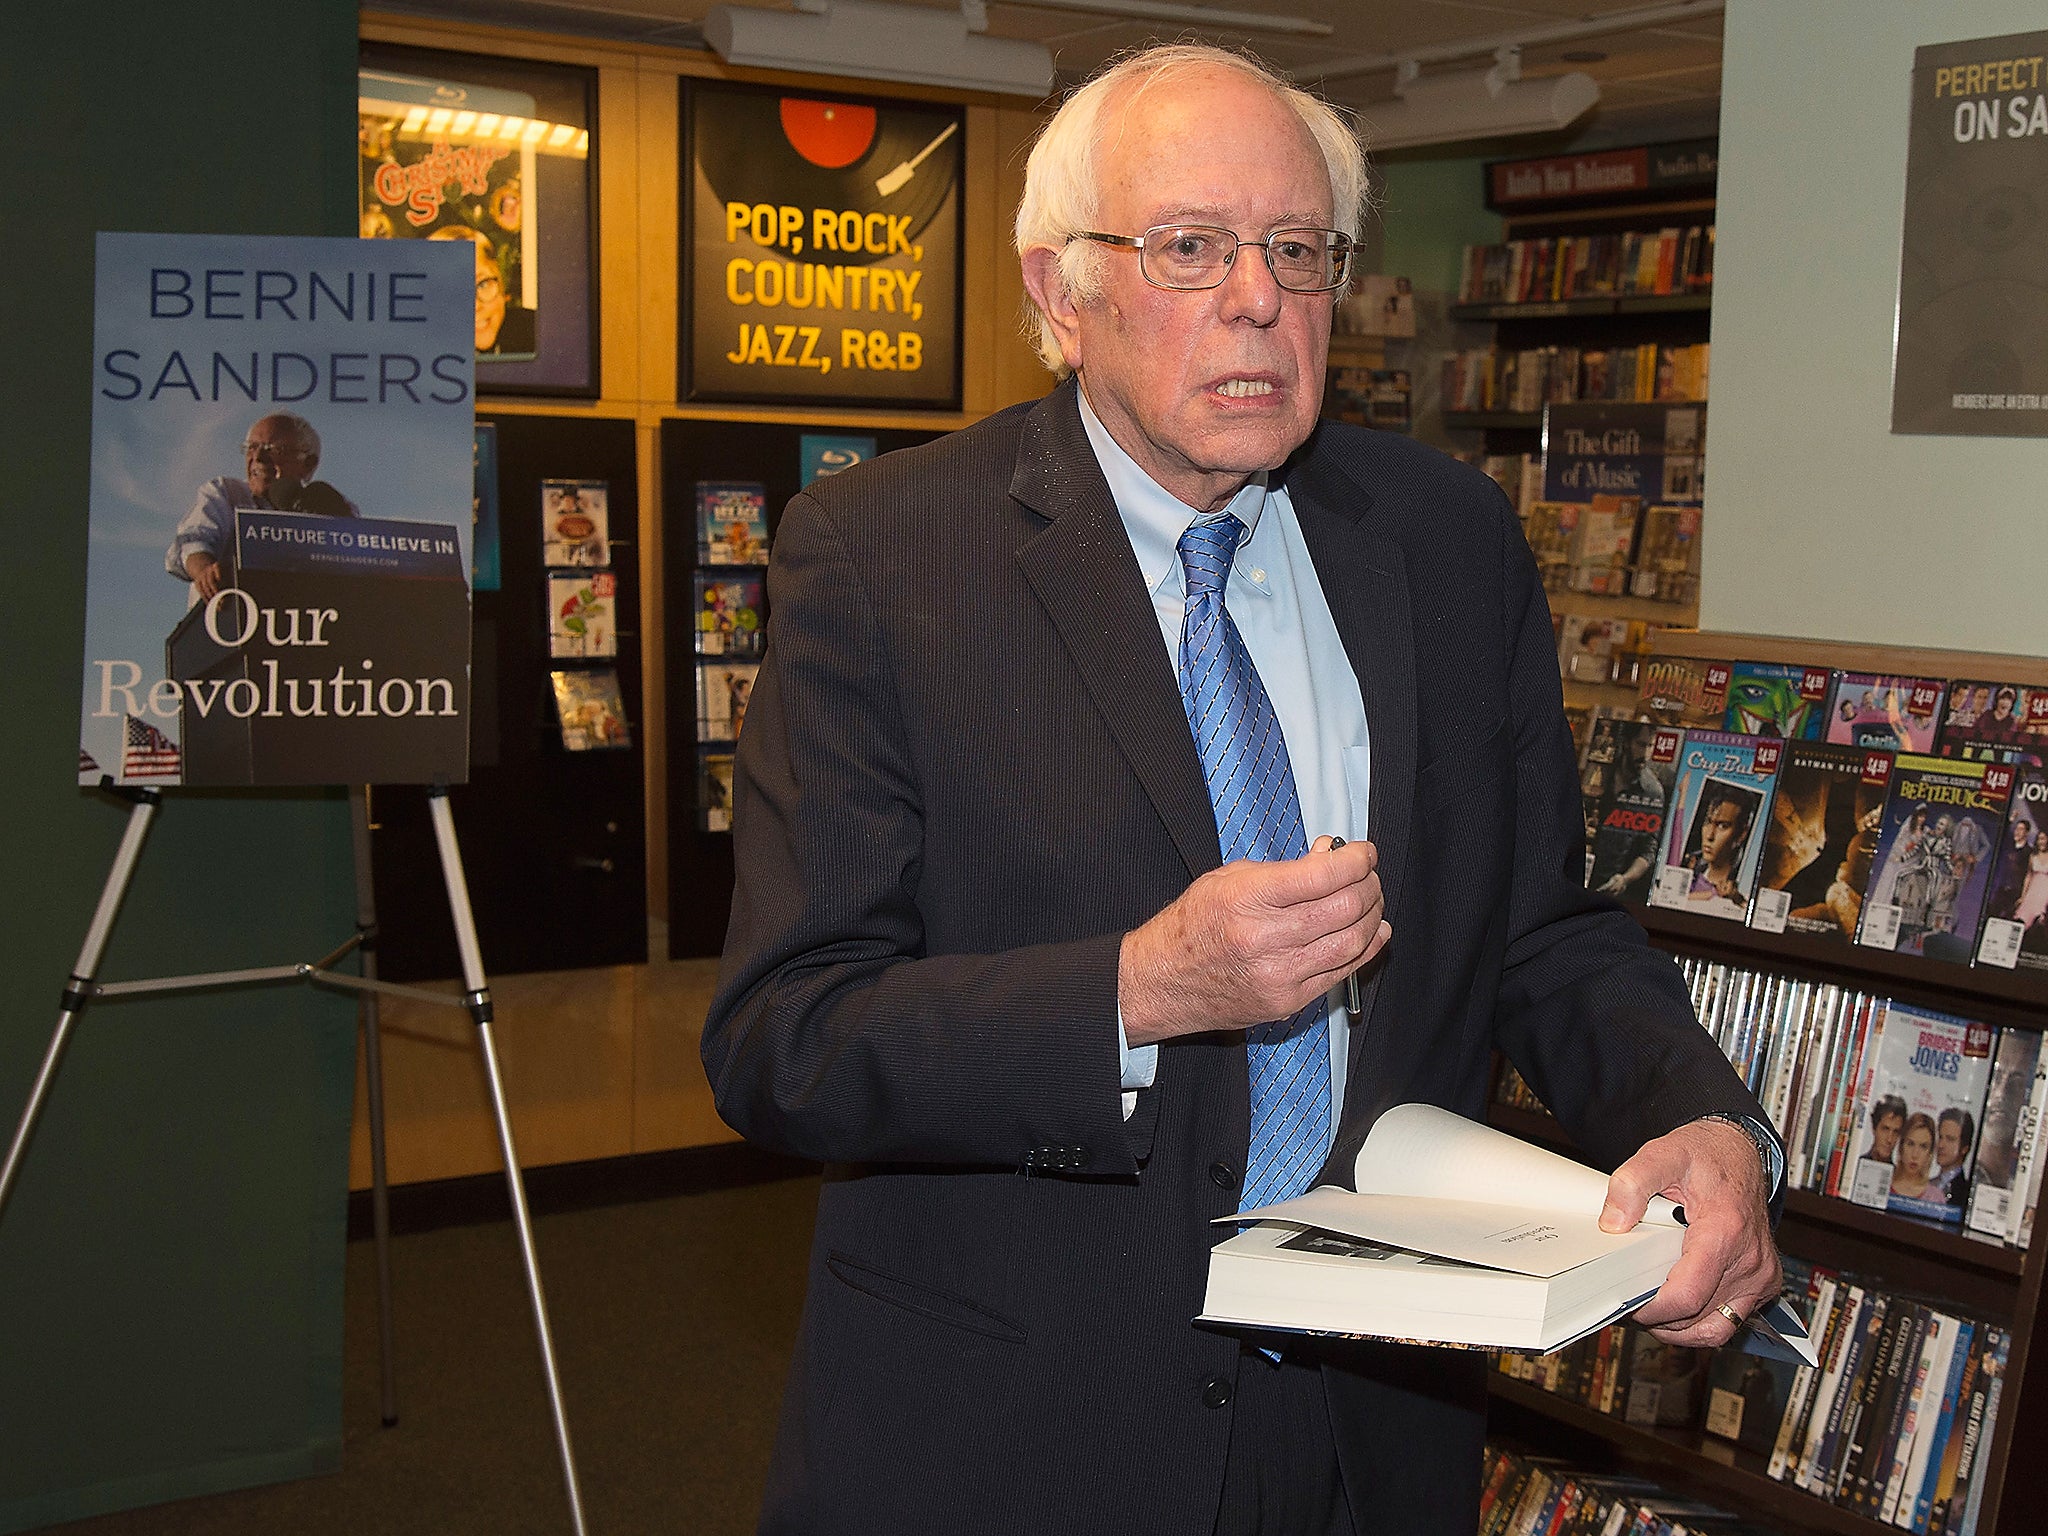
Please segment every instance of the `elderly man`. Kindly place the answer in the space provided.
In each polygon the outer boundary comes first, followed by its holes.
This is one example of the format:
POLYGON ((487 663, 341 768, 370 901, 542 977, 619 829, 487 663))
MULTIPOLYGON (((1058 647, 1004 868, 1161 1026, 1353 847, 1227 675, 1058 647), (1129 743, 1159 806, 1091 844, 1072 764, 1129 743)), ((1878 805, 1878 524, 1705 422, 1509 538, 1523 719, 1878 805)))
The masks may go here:
POLYGON ((1662 1190, 1693 1217, 1684 1257, 1641 1318, 1678 1343, 1718 1344, 1779 1286, 1765 1203, 1779 1156, 1757 1107, 1693 1019, 1680 978, 1619 909, 1580 888, 1582 822, 1544 595, 1511 510, 1487 478, 1400 437, 1316 423, 1328 335, 1362 210, 1363 156, 1339 117, 1238 56, 1183 46, 1135 56, 1073 95, 1031 155, 1017 239, 1047 358, 1066 377, 1044 400, 808 487, 782 518, 772 573, 773 633, 738 756, 736 909, 703 1052, 722 1114, 750 1139, 831 1164, 820 1199, 808 1295, 762 1520, 768 1532, 1471 1533, 1476 1517, 1484 1357, 1386 1344, 1240 1338, 1196 1326, 1217 1216, 1337 1179, 1384 1108, 1423 1100, 1482 1117, 1490 1053, 1501 1046, 1589 1153, 1617 1165, 1604 1220, 1625 1227, 1662 1190))
POLYGON ((235 534, 236 509, 291 511, 317 515, 359 517, 357 507, 331 485, 312 479, 321 458, 319 434, 303 416, 277 412, 253 423, 243 444, 246 480, 222 475, 202 485, 195 506, 179 522, 166 555, 167 573, 191 584, 191 601, 208 602, 226 583, 235 534))

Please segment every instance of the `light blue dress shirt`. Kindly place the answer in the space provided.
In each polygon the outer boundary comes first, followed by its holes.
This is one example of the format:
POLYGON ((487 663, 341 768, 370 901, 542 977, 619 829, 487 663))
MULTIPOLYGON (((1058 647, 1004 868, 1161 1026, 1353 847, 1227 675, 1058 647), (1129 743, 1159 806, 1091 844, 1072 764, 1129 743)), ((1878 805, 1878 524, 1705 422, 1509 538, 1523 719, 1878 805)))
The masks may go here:
MULTIPOLYGON (((1368 730, 1359 683, 1346 654, 1287 493, 1258 476, 1219 515, 1236 515, 1249 529, 1236 554, 1224 599, 1274 707, 1293 769, 1306 840, 1332 834, 1353 842, 1367 838, 1370 771, 1368 730)), ((1170 663, 1177 673, 1186 590, 1177 544, 1188 526, 1202 516, 1157 485, 1116 442, 1091 409, 1084 388, 1078 395, 1083 424, 1123 521, 1157 616, 1170 663)), ((1333 1132, 1343 1101, 1350 1022, 1341 985, 1328 998, 1333 1132)), ((1124 1114, 1133 1112, 1137 1089, 1151 1087, 1157 1070, 1157 1044, 1131 1048, 1119 1029, 1124 1114)))

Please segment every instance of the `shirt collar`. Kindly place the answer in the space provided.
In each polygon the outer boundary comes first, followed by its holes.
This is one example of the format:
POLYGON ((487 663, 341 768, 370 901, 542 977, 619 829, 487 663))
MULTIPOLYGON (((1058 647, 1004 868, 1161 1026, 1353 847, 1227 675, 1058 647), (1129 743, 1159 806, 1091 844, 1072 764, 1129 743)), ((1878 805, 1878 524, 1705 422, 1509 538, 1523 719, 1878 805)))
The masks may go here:
MULTIPOLYGON (((1181 578, 1178 541, 1189 526, 1212 515, 1197 512, 1157 484, 1121 447, 1093 411, 1084 388, 1077 388, 1076 396, 1084 428, 1126 528, 1147 590, 1156 593, 1164 582, 1181 578)), ((1239 552, 1252 546, 1268 497, 1267 472, 1257 473, 1215 517, 1234 515, 1248 528, 1239 552)), ((1247 561, 1234 561, 1232 574, 1262 588, 1266 584, 1252 579, 1247 561)))

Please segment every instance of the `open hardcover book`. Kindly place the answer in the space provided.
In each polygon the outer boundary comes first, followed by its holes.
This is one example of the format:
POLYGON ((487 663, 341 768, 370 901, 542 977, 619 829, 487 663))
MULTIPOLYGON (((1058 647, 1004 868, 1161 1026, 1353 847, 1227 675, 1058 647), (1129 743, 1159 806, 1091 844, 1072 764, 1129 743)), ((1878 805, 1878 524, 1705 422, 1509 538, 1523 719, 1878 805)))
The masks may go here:
MULTIPOLYGON (((1353 1164, 1357 1191, 1330 1186, 1220 1220, 1256 1224, 1212 1249, 1202 1321, 1266 1329, 1399 1339, 1414 1342, 1547 1353, 1632 1312, 1656 1292, 1682 1250, 1683 1213, 1663 1196, 1653 1199, 1643 1221, 1627 1234, 1604 1233, 1597 1224, 1608 1186, 1605 1174, 1434 1106, 1407 1103, 1388 1110, 1375 1125, 1353 1164)), ((1811 1347, 1791 1312, 1777 1304, 1759 1325, 1769 1339, 1810 1362, 1811 1347)))

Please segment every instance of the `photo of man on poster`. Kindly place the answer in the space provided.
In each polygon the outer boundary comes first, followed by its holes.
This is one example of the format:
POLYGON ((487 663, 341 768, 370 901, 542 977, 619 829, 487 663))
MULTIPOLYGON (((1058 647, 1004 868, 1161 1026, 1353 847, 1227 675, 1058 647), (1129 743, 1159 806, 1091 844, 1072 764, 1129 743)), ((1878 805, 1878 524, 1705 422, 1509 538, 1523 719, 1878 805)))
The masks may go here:
POLYGON ((246 477, 221 476, 207 481, 200 489, 195 505, 179 522, 165 557, 166 570, 172 577, 190 583, 189 605, 211 600, 223 586, 234 537, 234 512, 238 509, 290 511, 323 516, 360 517, 360 509, 332 485, 312 478, 321 460, 321 439, 307 418, 290 412, 264 416, 252 425, 243 444, 246 477))

